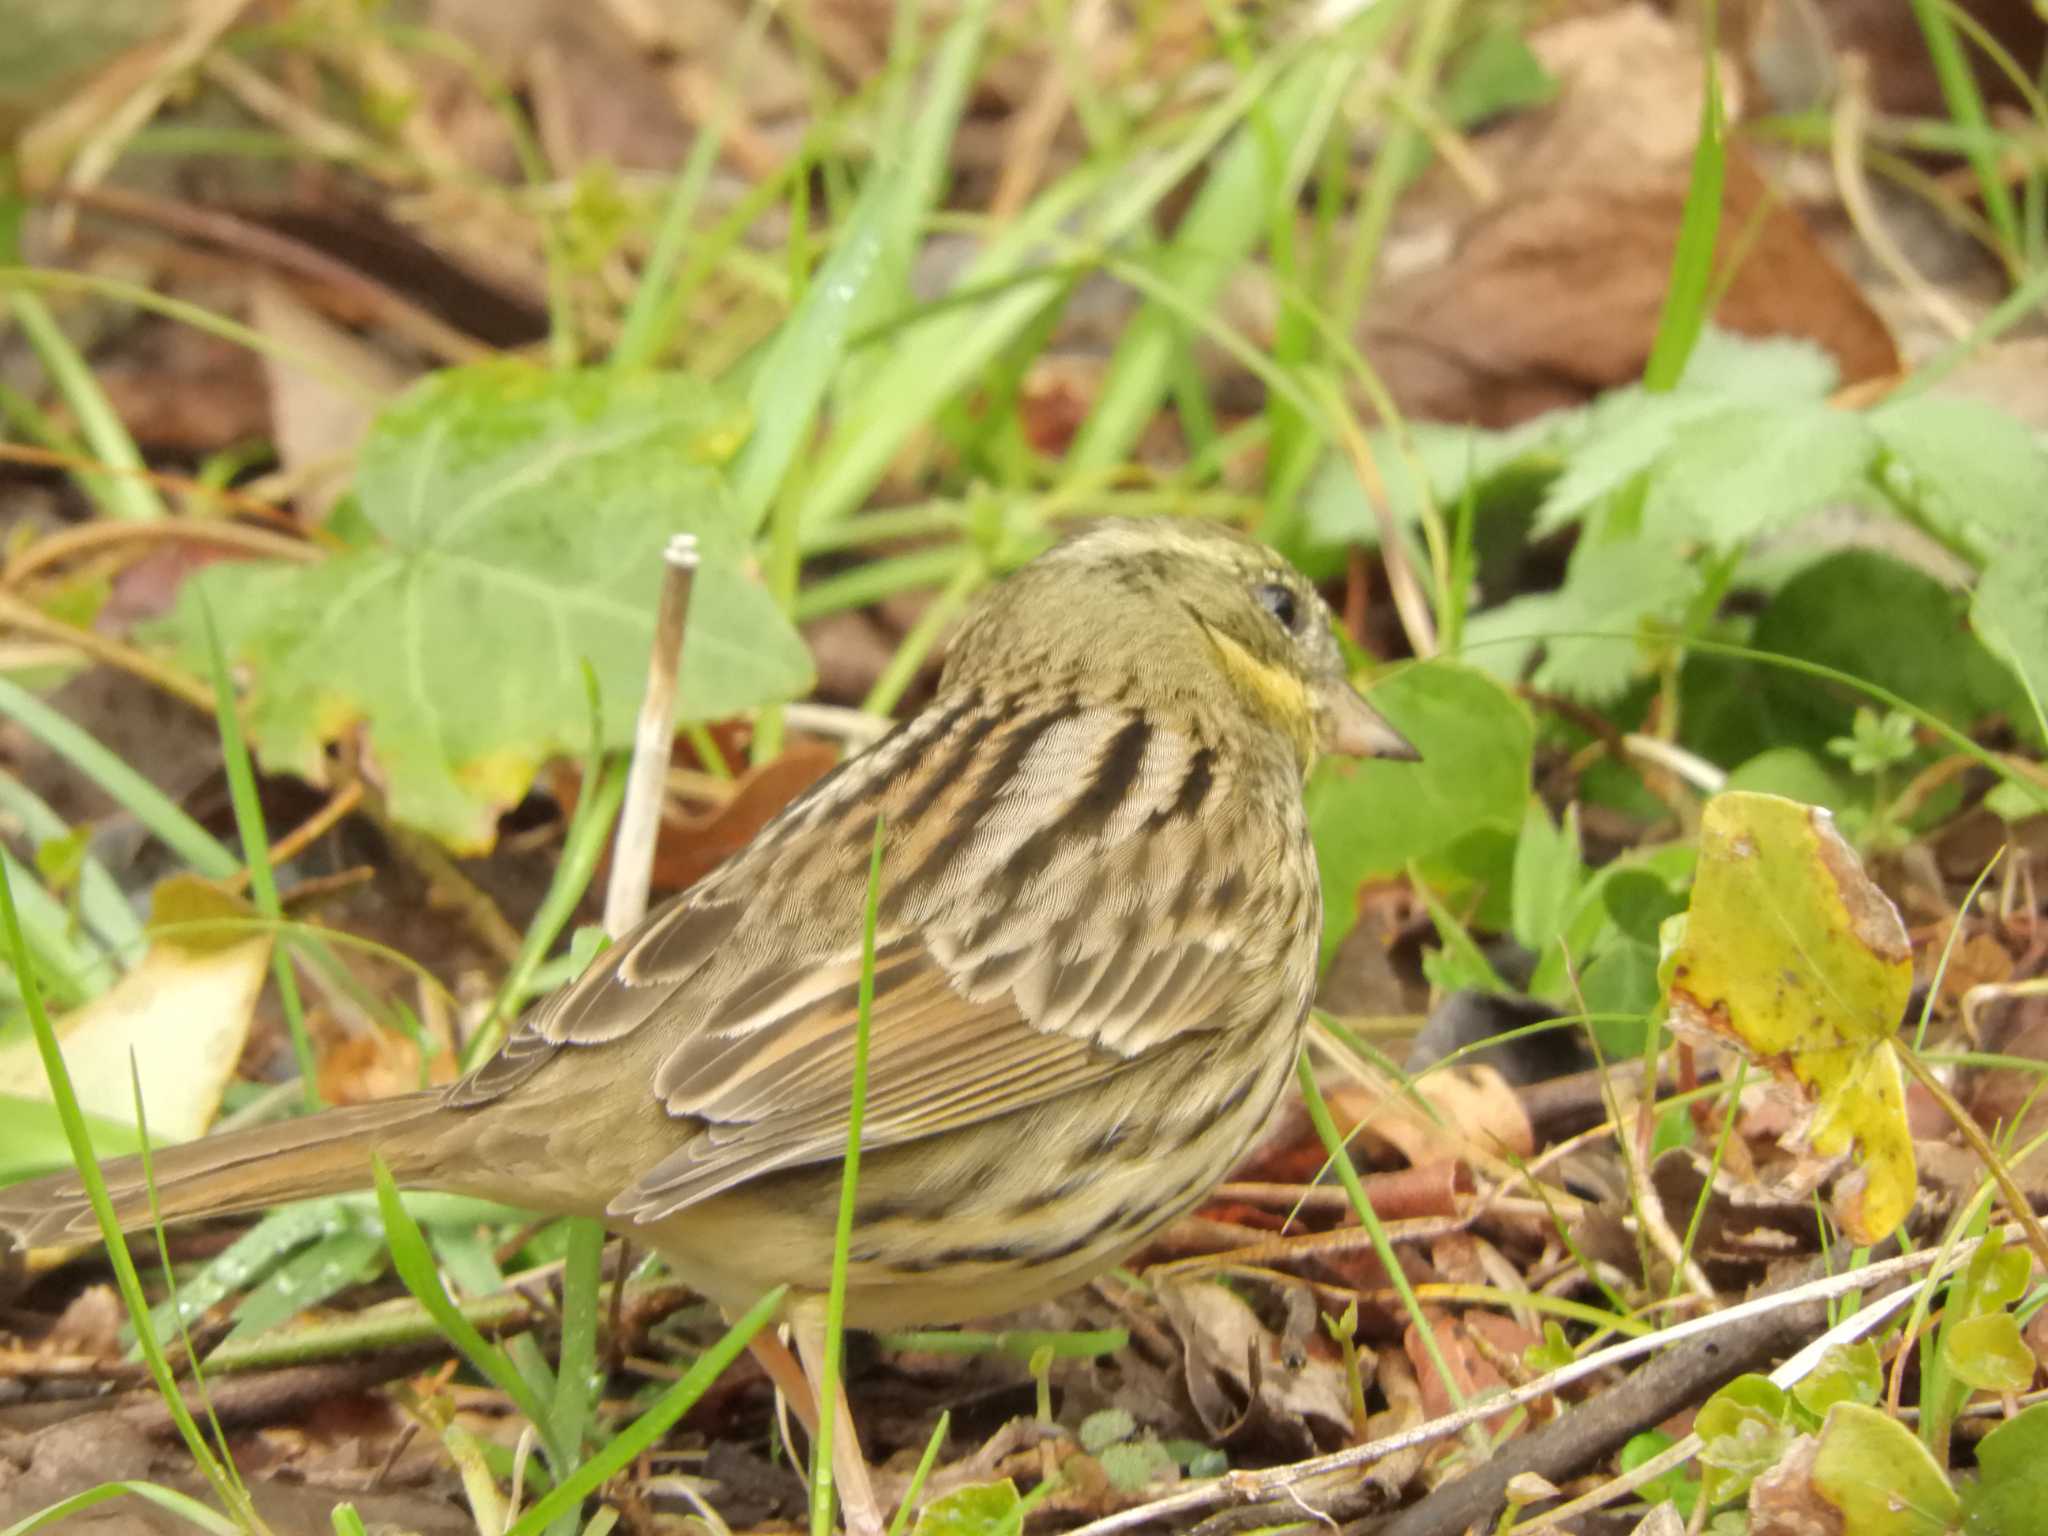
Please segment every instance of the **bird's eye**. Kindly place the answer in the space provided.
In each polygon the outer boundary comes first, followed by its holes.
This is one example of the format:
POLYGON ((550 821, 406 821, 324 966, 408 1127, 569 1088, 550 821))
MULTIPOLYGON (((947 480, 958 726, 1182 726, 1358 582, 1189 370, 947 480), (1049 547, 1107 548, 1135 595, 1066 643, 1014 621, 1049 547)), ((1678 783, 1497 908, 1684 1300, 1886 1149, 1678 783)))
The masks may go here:
POLYGON ((1290 587, 1279 583, 1266 583, 1256 588, 1254 594, 1257 600, 1282 627, 1291 633, 1295 630, 1300 616, 1297 596, 1290 587))

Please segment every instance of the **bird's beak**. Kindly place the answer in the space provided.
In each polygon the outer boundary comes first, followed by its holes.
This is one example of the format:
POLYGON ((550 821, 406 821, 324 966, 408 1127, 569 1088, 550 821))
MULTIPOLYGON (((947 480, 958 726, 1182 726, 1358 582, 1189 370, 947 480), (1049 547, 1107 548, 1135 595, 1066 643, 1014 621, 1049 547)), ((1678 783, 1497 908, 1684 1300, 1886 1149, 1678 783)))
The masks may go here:
POLYGON ((1404 761, 1419 761, 1422 754, 1347 682, 1338 681, 1318 687, 1321 718, 1319 724, 1324 749, 1337 754, 1359 758, 1370 757, 1404 761))

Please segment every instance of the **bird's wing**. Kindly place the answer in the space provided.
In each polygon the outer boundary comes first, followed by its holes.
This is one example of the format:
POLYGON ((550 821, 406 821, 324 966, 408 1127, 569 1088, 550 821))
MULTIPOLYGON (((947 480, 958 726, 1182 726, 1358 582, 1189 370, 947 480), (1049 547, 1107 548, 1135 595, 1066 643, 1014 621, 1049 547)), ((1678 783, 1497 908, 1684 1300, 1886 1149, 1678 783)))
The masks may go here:
POLYGON ((456 1102, 480 1102, 508 1092, 559 1050, 652 1037, 653 1095, 696 1133, 613 1202, 613 1211, 652 1220, 770 1171, 833 1159, 843 1152, 853 1075, 868 854, 877 812, 886 822, 862 1147, 887 1147, 1031 1106, 1122 1071, 1143 1054, 1185 1034, 1250 1021, 1271 1002, 1272 934, 1315 932, 1313 913, 1272 911, 1215 850, 1207 797, 1230 789, 1213 753, 1122 710, 1053 704, 1019 714, 944 702, 816 788, 703 885, 651 915, 567 990, 534 1009, 502 1056, 456 1089, 456 1102))

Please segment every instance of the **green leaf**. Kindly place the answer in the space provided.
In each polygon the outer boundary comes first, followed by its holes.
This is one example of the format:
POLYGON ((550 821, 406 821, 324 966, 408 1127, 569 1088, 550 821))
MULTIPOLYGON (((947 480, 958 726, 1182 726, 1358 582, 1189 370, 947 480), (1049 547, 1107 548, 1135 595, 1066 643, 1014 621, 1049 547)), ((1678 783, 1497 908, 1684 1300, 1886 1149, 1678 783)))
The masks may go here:
POLYGON ((386 1244, 381 1231, 355 1231, 332 1234, 280 1265, 236 1310, 236 1325, 224 1342, 245 1339, 277 1325, 382 1272, 386 1244))
POLYGON ((1752 1374, 1737 1377, 1718 1390, 1698 1411, 1694 1427, 1702 1442, 1700 1454, 1705 1495, 1711 1503, 1720 1504, 1743 1497, 1755 1478, 1778 1464, 1796 1436, 1790 1401, 1784 1392, 1765 1377, 1752 1374))
POLYGON ((1093 1413, 1083 1420, 1077 1432, 1077 1438, 1083 1449, 1092 1454, 1097 1454, 1109 1446, 1130 1438, 1136 1432, 1136 1423, 1129 1411, 1119 1408, 1108 1408, 1093 1413))
POLYGON ((583 664, 598 677, 606 745, 626 745, 645 676, 665 543, 677 531, 697 534, 702 561, 693 589, 679 691, 683 716, 710 720, 805 691, 812 674, 801 640, 745 568, 747 546, 719 467, 743 438, 746 416, 688 377, 595 370, 551 375, 507 361, 436 374, 385 409, 364 445, 356 488, 364 512, 386 542, 310 565, 218 564, 190 583, 176 615, 188 652, 200 656, 199 591, 211 600, 227 651, 252 675, 247 724, 267 763, 318 780, 324 744, 363 720, 396 817, 468 851, 489 846, 497 812, 523 795, 541 761, 558 754, 582 755, 591 741, 583 664))
POLYGON ((1172 1457, 1157 1440, 1147 1440, 1119 1443, 1105 1447, 1098 1455, 1097 1459, 1112 1487, 1123 1493, 1135 1493, 1177 1470, 1172 1457))
POLYGON ((1516 852, 1511 893, 1512 930, 1519 943, 1540 956, 1562 935, 1577 903, 1583 879, 1576 805, 1567 807, 1562 826, 1553 824, 1540 798, 1530 796, 1516 852))
POLYGON ((1845 1402, 1832 1407, 1822 1428, 1812 1474, 1813 1486, 1843 1514, 1843 1536, 1948 1536, 1961 1505, 1943 1472, 1916 1437, 1896 1421, 1874 1408, 1845 1402))
POLYGON ((1559 84, 1525 42, 1520 28, 1504 20, 1493 20, 1461 51, 1436 94, 1436 107, 1449 122, 1468 128, 1503 113, 1544 104, 1555 97, 1559 84))
POLYGON ((1876 1403, 1883 1386, 1882 1365, 1876 1346, 1866 1339, 1855 1343, 1832 1345, 1823 1355, 1816 1368, 1792 1387, 1793 1398, 1818 1421, 1839 1401, 1867 1405, 1876 1403))
POLYGON ((1945 1364, 1963 1383, 1980 1390, 2007 1393, 2023 1392, 2032 1382, 2037 1364, 2012 1313, 2001 1310, 1959 1320, 1945 1328, 1942 1338, 1945 1364))
POLYGON ((1978 1478, 1964 1493, 1964 1530, 1967 1536, 2034 1536, 2040 1527, 2043 1509, 2048 1507, 2048 1404, 2034 1404, 1991 1430, 1977 1445, 1978 1478))
POLYGON ((2038 512, 2048 501, 2048 458, 2030 430, 2016 418, 1989 405, 1961 398, 1927 394, 1885 403, 1868 413, 1868 422, 1890 457, 1894 484, 1915 503, 1943 537, 1972 549, 1979 559, 1994 560, 2019 542, 2038 543, 2038 512))
MULTIPOLYGON (((1760 649, 1826 665, 1890 690, 1964 730, 1993 713, 2024 720, 2028 707, 2011 671, 1965 627, 1965 599, 1924 573, 1875 551, 1848 550, 1819 561, 1786 581, 1758 621, 1753 643, 1760 649)), ((1757 681, 1758 705, 1769 714, 1759 726, 1759 746, 1783 744, 1786 730, 1812 745, 1853 729, 1854 700, 1774 670, 1757 681)), ((2024 567, 2023 559, 2001 562, 1993 572, 2024 567)))
POLYGON ((1864 478, 1878 447, 1863 418, 1818 404, 1790 406, 1772 403, 1737 405, 1675 427, 1669 449, 1657 461, 1644 521, 1672 538, 1697 539, 1725 549, 1741 546, 1759 533, 1789 525, 1849 493, 1864 478))
POLYGON ((1011 1536, 1022 1527, 1022 1501, 1013 1482, 1007 1478, 995 1483, 968 1485, 928 1502, 920 1512, 912 1536, 1011 1536))
POLYGON ((1507 632, 1511 621, 1516 629, 1543 637, 1546 655, 1536 674, 1537 685, 1595 703, 1609 702, 1624 691, 1668 641, 1667 636, 1699 593, 1701 576, 1679 548, 1650 539, 1606 540, 1584 536, 1571 557, 1564 585, 1555 592, 1518 598, 1471 621, 1467 628, 1475 645, 1481 633, 1507 632))
POLYGON ((1310 825, 1318 855, 1324 898, 1325 949, 1348 932, 1355 918, 1357 892, 1363 883, 1401 873, 1415 862, 1433 876, 1447 873, 1455 847, 1477 829, 1509 838, 1521 827, 1530 778, 1534 731, 1526 706, 1485 673, 1456 663, 1432 662, 1394 671, 1374 686, 1371 699, 1422 752, 1421 764, 1327 761, 1312 776, 1307 795, 1310 825))
POLYGON ((1915 1166, 1899 1064, 1891 1046, 1912 986, 1911 946, 1896 910, 1860 865, 1824 811, 1774 796, 1734 792, 1710 800, 1702 818, 1698 869, 1687 915, 1666 967, 1671 1023, 1733 1043, 1759 1065, 1798 1084, 1815 1110, 1807 1138, 1823 1156, 1857 1149, 1859 1169, 1837 1186, 1835 1214, 1856 1243, 1875 1243, 1891 1232, 1912 1205, 1915 1166))
POLYGON ((1770 748, 1737 765, 1729 774, 1725 788, 1730 790, 1769 794, 1817 805, 1837 813, 1848 808, 1853 801, 1838 779, 1819 758, 1800 747, 1770 748))

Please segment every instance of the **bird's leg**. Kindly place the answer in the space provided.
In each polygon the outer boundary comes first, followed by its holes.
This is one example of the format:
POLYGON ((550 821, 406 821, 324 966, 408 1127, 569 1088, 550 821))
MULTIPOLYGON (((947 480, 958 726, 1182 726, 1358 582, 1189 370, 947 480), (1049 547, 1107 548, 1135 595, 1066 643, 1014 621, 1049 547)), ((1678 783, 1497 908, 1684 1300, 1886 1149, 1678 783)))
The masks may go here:
POLYGON ((815 1394, 801 1364, 773 1330, 763 1329, 754 1335, 747 1347, 757 1363, 789 1404, 814 1441, 818 1431, 818 1418, 815 1394))
MULTIPOLYGON (((819 1411, 833 1413, 832 1473, 838 1488, 847 1536, 884 1536, 885 1526, 841 1379, 834 1383, 834 1399, 829 1405, 820 1402, 819 1411)), ((790 1321, 803 1371, 814 1389, 823 1376, 826 1322, 823 1298, 808 1297, 790 1307, 790 1321)))

